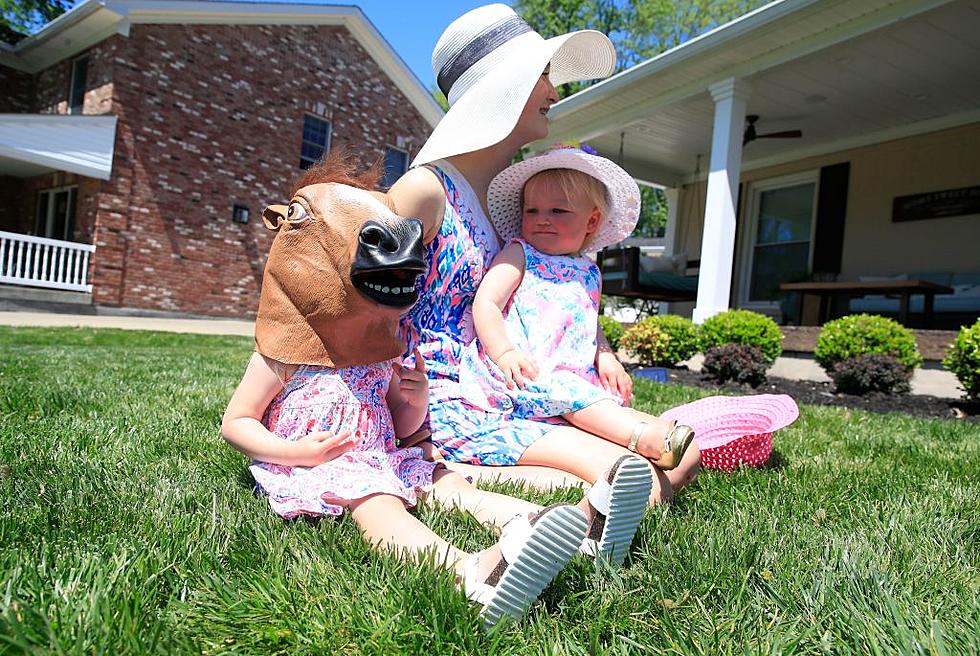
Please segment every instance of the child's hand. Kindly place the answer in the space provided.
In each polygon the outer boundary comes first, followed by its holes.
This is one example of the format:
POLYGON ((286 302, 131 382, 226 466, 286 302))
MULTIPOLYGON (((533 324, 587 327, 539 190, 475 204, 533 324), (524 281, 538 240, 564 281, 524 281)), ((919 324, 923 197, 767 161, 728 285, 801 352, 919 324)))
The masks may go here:
POLYGON ((294 451, 296 455, 296 464, 300 466, 313 467, 334 459, 345 453, 356 445, 356 440, 348 439, 351 435, 351 430, 344 430, 338 433, 327 431, 316 432, 305 436, 293 443, 294 451))
POLYGON ((526 354, 516 349, 511 349, 498 356, 496 363, 503 373, 506 379, 508 389, 512 389, 516 386, 522 390, 526 387, 526 379, 533 380, 538 376, 538 368, 535 362, 526 354))
POLYGON ((414 349, 415 364, 414 368, 407 368, 394 362, 394 370, 398 380, 398 388, 405 403, 416 408, 427 408, 428 396, 428 382, 424 360, 418 350, 414 349))
POLYGON ((632 379, 614 354, 608 351, 600 351, 596 358, 596 365, 601 384, 605 390, 615 393, 623 399, 624 405, 628 406, 632 395, 633 387, 632 379))

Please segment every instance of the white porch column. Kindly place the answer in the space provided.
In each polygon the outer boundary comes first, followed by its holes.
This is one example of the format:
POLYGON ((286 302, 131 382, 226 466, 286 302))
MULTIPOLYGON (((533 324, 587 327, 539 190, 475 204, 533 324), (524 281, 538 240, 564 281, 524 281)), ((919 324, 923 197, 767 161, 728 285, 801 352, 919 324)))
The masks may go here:
MULTIPOLYGON (((680 188, 672 187, 663 189, 668 207, 665 234, 665 248, 664 255, 671 256, 676 254, 677 224, 679 215, 678 210, 680 188)), ((662 301, 659 305, 658 314, 665 315, 670 313, 670 304, 662 301)))
POLYGON ((734 257, 737 193, 741 166, 742 140, 745 124, 746 103, 749 93, 748 84, 741 80, 731 78, 710 86, 709 90, 715 102, 715 112, 702 238, 701 258, 697 299, 692 318, 698 325, 711 316, 729 309, 732 265, 734 257))

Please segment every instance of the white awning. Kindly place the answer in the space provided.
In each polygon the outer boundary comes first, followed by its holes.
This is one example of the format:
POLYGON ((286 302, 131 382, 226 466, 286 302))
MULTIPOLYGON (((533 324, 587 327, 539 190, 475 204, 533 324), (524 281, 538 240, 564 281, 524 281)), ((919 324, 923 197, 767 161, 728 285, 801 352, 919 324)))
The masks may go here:
POLYGON ((12 175, 18 177, 32 176, 54 171, 64 171, 99 179, 108 180, 111 174, 117 118, 113 116, 0 114, 0 175, 12 175))

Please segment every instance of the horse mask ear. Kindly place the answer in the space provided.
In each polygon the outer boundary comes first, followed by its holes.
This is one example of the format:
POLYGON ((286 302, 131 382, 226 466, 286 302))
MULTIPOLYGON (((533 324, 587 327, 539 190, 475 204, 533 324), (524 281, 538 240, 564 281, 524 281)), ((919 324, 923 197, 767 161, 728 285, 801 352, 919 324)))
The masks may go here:
POLYGON ((263 210, 263 220, 267 228, 273 231, 277 231, 285 220, 288 209, 287 205, 270 205, 263 210))

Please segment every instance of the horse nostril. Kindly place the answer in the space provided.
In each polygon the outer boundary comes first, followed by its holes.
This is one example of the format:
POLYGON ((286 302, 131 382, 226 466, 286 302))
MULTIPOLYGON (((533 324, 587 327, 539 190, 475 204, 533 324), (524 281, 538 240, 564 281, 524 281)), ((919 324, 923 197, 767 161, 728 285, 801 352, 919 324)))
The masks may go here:
POLYGON ((374 226, 370 226, 363 229, 360 236, 362 242, 367 245, 376 247, 381 245, 384 236, 380 228, 374 226))
POLYGON ((362 244, 372 248, 376 248, 389 253, 396 253, 399 249, 399 242, 391 232, 384 227, 376 224, 374 225, 367 225, 360 231, 360 240, 362 244))

